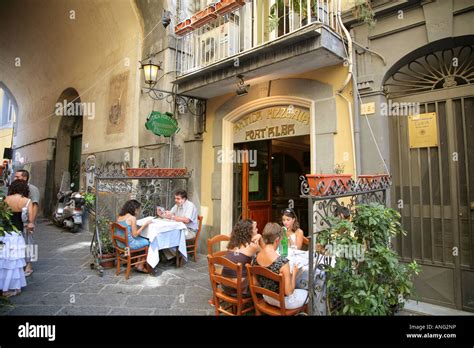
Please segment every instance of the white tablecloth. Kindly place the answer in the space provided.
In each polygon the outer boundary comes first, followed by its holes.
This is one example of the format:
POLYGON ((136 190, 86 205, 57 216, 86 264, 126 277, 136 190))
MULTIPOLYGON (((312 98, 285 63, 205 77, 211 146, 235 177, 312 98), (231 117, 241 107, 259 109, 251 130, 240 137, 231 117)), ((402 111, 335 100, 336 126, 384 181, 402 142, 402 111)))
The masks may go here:
MULTIPOLYGON (((151 224, 146 227, 141 233, 142 236, 148 238, 150 242, 147 259, 147 263, 154 268, 159 262, 159 250, 176 247, 187 261, 186 241, 185 238, 186 225, 182 222, 178 222, 165 219, 153 219, 151 224)), ((137 220, 137 225, 143 224, 148 218, 137 220)))
MULTIPOLYGON (((287 259, 289 260, 290 271, 293 271, 294 264, 298 264, 303 271, 307 271, 309 268, 309 252, 301 250, 293 250, 289 247, 287 259)), ((319 255, 314 258, 314 268, 319 264, 324 262, 324 258, 322 255, 316 254, 319 255)), ((332 256, 331 261, 331 266, 334 267, 336 258, 332 256)))

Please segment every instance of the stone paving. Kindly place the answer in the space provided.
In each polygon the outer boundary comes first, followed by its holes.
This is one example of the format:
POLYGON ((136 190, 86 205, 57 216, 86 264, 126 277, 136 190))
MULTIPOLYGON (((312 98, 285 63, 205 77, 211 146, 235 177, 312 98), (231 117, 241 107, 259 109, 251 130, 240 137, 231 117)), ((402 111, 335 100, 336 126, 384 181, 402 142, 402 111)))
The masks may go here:
POLYGON ((215 310, 207 303, 212 294, 208 273, 207 260, 204 255, 199 255, 198 262, 190 261, 181 268, 159 264, 156 276, 131 271, 129 281, 125 280, 124 270, 119 276, 115 276, 115 269, 105 269, 103 277, 99 277, 98 272, 90 268, 91 258, 89 250, 92 233, 84 231, 76 234, 58 228, 46 220, 38 225, 35 240, 38 245, 39 260, 33 264, 34 272, 27 280, 28 284, 21 294, 9 299, 10 304, 0 307, 0 315, 213 315, 215 310))

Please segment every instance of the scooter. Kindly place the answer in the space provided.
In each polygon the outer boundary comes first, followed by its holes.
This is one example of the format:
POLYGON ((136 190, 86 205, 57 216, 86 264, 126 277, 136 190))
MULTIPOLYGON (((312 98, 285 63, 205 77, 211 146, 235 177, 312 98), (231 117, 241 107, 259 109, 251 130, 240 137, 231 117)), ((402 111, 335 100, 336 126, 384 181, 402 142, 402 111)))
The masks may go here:
POLYGON ((73 188, 74 184, 69 184, 70 179, 68 172, 64 172, 60 190, 57 196, 58 200, 57 206, 53 215, 53 220, 58 226, 70 229, 73 233, 77 233, 81 228, 83 219, 85 200, 82 194, 78 192, 74 192, 69 188, 73 188), (68 189, 65 190, 66 186, 68 189))

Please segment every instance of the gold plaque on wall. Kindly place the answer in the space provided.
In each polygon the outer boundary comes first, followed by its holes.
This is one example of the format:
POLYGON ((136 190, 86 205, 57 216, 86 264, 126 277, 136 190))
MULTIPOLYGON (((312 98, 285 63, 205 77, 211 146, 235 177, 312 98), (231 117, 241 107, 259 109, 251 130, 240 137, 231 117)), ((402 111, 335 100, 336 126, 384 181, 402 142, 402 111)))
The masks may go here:
POLYGON ((409 116, 408 123, 409 136, 409 140, 410 148, 415 148, 434 147, 438 146, 438 136, 437 117, 436 113, 432 112, 433 113, 427 113, 411 116, 409 116))

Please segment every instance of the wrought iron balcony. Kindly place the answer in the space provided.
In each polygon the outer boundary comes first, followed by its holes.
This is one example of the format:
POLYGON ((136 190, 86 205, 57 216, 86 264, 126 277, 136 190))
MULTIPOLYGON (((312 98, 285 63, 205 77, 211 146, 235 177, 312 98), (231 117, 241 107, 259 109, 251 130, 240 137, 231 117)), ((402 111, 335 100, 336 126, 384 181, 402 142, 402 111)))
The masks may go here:
POLYGON ((244 56, 246 52, 250 52, 276 41, 284 41, 286 37, 293 38, 301 33, 302 36, 308 36, 308 29, 319 25, 337 36, 341 34, 341 29, 337 20, 338 6, 338 0, 276 0, 240 1, 224 0, 212 4, 194 16, 181 22, 176 28, 178 34, 177 47, 177 64, 178 78, 206 69, 224 60, 235 58, 234 66, 239 63, 237 58, 244 56), (220 3, 231 3, 235 5, 231 11, 222 10, 220 3))

